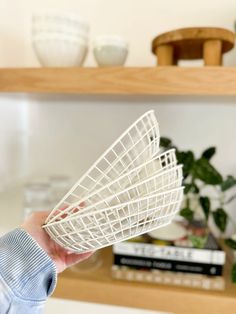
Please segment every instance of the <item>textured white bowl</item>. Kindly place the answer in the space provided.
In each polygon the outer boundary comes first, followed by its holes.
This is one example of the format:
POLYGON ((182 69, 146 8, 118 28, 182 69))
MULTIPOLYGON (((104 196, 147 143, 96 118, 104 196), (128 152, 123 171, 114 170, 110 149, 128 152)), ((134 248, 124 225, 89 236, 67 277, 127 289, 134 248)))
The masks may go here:
POLYGON ((73 39, 81 39, 85 41, 87 43, 89 38, 87 34, 83 32, 77 31, 69 31, 63 30, 65 31, 59 30, 59 31, 51 29, 47 29, 33 28, 32 31, 32 36, 33 38, 41 36, 48 36, 46 35, 52 36, 63 37, 61 38, 69 37, 73 39))
POLYGON ((88 47, 84 40, 80 39, 74 39, 68 36, 69 37, 55 36, 46 35, 42 36, 37 36, 33 38, 33 46, 34 50, 41 65, 47 67, 70 67, 81 66, 85 59, 87 53, 88 47))
POLYGON ((46 31, 67 32, 69 32, 78 33, 76 32, 83 33, 84 35, 88 35, 89 34, 89 30, 81 26, 70 24, 72 23, 65 23, 67 22, 61 23, 50 21, 41 21, 43 22, 32 23, 32 29, 33 31, 37 30, 46 31))
POLYGON ((47 41, 55 40, 68 41, 72 41, 72 42, 84 45, 88 45, 88 41, 85 39, 81 37, 77 36, 77 37, 73 34, 66 34, 54 32, 50 32, 52 33, 40 33, 32 35, 32 40, 35 41, 42 41, 49 40, 47 41))
POLYGON ((89 32, 89 24, 85 19, 78 15, 71 13, 55 10, 46 10, 33 14, 32 21, 32 23, 33 27, 37 27, 44 28, 48 29, 49 27, 55 29, 53 28, 60 29, 72 29, 77 30, 79 29, 87 33, 89 32))

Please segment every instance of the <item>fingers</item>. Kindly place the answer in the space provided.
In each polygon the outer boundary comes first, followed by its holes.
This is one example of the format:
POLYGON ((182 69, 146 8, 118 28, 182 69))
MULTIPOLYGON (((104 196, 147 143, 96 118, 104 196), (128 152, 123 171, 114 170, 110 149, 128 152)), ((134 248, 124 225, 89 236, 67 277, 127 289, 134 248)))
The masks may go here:
POLYGON ((30 216, 26 218, 23 224, 23 225, 27 224, 31 224, 33 226, 42 226, 44 223, 46 219, 50 212, 51 211, 42 211, 38 212, 33 212, 30 216))
POLYGON ((66 257, 67 263, 67 267, 71 266, 75 264, 83 261, 90 257, 95 252, 88 252, 86 253, 78 254, 74 253, 67 255, 67 259, 66 257))
POLYGON ((70 208, 70 209, 68 213, 68 208, 69 206, 67 205, 57 209, 53 214, 53 217, 60 220, 61 219, 65 219, 68 215, 73 214, 79 212, 82 207, 84 207, 84 202, 80 202, 82 203, 80 204, 76 207, 70 208))

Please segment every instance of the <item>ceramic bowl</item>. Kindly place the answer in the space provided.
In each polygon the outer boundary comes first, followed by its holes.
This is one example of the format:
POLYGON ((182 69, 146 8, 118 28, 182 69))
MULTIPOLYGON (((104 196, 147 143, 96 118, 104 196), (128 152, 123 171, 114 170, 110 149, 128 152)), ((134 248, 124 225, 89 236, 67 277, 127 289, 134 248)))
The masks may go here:
POLYGON ((99 66, 105 67, 114 66, 120 66, 124 65, 128 55, 128 44, 126 40, 119 36, 101 36, 97 38, 96 38, 94 42, 94 46, 93 53, 94 51, 94 56, 99 66))
POLYGON ((85 40, 79 39, 75 39, 74 37, 66 36, 59 36, 47 34, 48 35, 40 35, 33 37, 33 47, 37 57, 41 65, 45 67, 70 67, 81 66, 83 63, 87 54, 88 46, 85 40))
POLYGON ((87 43, 89 39, 88 34, 87 34, 84 32, 77 30, 79 31, 69 30, 55 30, 48 28, 49 29, 37 28, 33 28, 32 31, 32 37, 44 36, 46 35, 55 36, 59 37, 60 35, 63 39, 64 38, 69 36, 70 38, 79 39, 85 40, 86 42, 87 43))
POLYGON ((38 13, 33 14, 32 23, 33 28, 47 30, 49 29, 55 31, 79 31, 88 34, 89 30, 89 24, 85 19, 78 15, 71 13, 55 10, 45 10, 38 13))

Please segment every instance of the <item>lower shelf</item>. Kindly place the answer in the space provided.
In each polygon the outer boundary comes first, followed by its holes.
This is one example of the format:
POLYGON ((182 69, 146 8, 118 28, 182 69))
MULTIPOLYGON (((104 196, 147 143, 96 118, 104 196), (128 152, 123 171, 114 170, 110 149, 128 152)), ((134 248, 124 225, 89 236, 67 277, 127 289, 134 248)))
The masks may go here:
POLYGON ((53 297, 105 304, 116 305, 163 311, 179 314, 219 313, 236 314, 236 285, 231 284, 229 278, 229 270, 226 266, 225 274, 226 280, 226 289, 221 292, 198 290, 153 284, 126 282, 128 281, 119 281, 111 278, 112 253, 110 248, 102 249, 102 259, 103 261, 102 266, 93 271, 86 271, 77 273, 69 269, 59 276, 58 285, 53 297))

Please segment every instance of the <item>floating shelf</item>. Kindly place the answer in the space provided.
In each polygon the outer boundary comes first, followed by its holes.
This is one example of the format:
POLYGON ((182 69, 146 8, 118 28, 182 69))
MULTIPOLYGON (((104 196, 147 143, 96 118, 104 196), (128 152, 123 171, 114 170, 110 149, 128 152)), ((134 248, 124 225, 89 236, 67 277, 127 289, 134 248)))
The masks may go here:
POLYGON ((103 263, 101 267, 94 270, 76 273, 69 269, 59 276, 58 284, 54 293, 54 297, 91 302, 106 304, 140 308, 159 311, 164 311, 179 314, 219 313, 236 314, 236 284, 234 285, 229 282, 229 268, 226 267, 225 278, 226 276, 226 288, 224 291, 216 292, 204 290, 199 290, 188 288, 184 288, 154 284, 140 283, 116 280, 111 278, 112 253, 110 247, 102 250, 103 263))
POLYGON ((170 66, 172 67, 128 67, 106 68, 4 68, 0 69, 0 92, 35 93, 53 93, 95 95, 218 95, 227 96, 232 95, 236 96, 236 67, 199 67, 195 68, 170 66))

